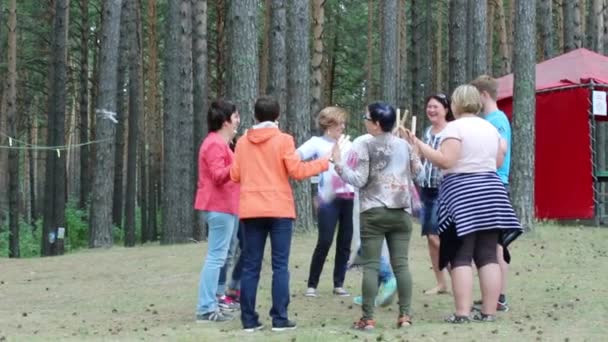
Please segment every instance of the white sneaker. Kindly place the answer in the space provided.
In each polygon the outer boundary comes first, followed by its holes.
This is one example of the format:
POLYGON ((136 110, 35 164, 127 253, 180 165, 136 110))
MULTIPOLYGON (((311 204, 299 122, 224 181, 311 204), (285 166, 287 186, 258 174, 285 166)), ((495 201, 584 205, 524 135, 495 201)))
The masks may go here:
POLYGON ((317 291, 315 288, 308 288, 305 293, 305 296, 308 297, 316 297, 318 296, 317 291))
POLYGON ((338 296, 347 297, 351 295, 349 294, 344 288, 340 287, 335 287, 333 291, 334 295, 338 296))

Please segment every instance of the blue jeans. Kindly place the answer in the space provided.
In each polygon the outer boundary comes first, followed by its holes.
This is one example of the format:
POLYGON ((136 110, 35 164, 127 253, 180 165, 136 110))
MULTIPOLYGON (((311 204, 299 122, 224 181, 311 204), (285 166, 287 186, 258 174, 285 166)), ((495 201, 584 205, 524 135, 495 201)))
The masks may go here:
POLYGON ((240 265, 239 258, 237 254, 237 250, 240 246, 243 240, 240 231, 243 225, 239 223, 239 226, 234 231, 231 239, 227 256, 226 261, 222 268, 221 267, 217 293, 219 297, 225 295, 226 287, 226 282, 228 274, 232 272, 232 277, 228 285, 230 289, 238 289, 240 284, 240 270, 237 270, 237 267, 241 267, 240 265), (239 274, 239 278, 235 278, 234 276, 237 271, 239 274))
POLYGON ((438 188, 421 188, 419 192, 422 204, 422 209, 420 214, 421 228, 421 236, 433 235, 437 235, 438 203, 438 197, 439 193, 438 188))
POLYGON ((245 248, 242 255, 243 267, 241 281, 241 320, 244 328, 255 327, 260 318, 256 310, 256 298, 266 240, 270 234, 273 276, 272 274, 272 306, 270 314, 274 326, 284 324, 288 319, 287 309, 290 301, 289 290, 289 272, 288 267, 293 226, 293 219, 281 218, 256 218, 243 220, 245 227, 245 248))
POLYGON ((206 221, 208 225, 208 249, 206 258, 200 274, 198 302, 196 310, 196 314, 204 314, 217 310, 217 300, 216 296, 220 271, 221 268, 225 263, 232 235, 238 224, 238 220, 237 216, 225 213, 215 212, 204 212, 200 214, 206 221))

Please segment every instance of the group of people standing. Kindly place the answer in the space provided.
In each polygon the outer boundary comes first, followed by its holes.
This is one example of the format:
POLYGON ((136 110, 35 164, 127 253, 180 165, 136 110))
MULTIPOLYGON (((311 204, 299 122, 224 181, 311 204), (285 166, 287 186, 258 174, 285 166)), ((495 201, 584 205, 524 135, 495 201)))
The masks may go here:
POLYGON ((208 251, 201 273, 196 314, 198 322, 220 322, 234 319, 231 313, 240 306, 242 327, 247 332, 264 328, 255 305, 266 240, 270 235, 272 272, 272 306, 270 310, 273 331, 296 329, 296 323, 289 319, 289 260, 295 209, 290 179, 300 180, 319 175, 319 188, 317 200, 318 240, 313 252, 305 297, 318 297, 319 280, 337 229, 332 291, 335 296, 350 296, 343 284, 347 270, 352 263, 363 267, 362 296, 353 299, 362 306, 362 317, 352 325, 355 329, 368 330, 375 328, 374 311, 375 305, 388 305, 396 293, 399 305, 397 327, 406 327, 412 324, 412 278, 408 262, 409 245, 413 229, 412 214, 415 191, 420 192, 422 235, 426 236, 437 284, 425 294, 449 293, 445 270, 449 270, 455 302, 455 312, 445 320, 450 323, 464 323, 473 320, 485 322, 496 320, 496 311, 508 309, 504 292, 508 255, 507 246, 522 230, 508 199, 508 173, 510 157, 510 128, 507 118, 496 106, 496 80, 484 74, 468 85, 459 86, 449 99, 445 94, 433 94, 426 99, 426 113, 431 126, 426 129, 422 140, 399 124, 394 106, 379 102, 370 104, 362 116, 368 133, 350 142, 342 140, 348 117, 344 109, 334 106, 321 109, 317 122, 324 135, 312 138, 296 149, 293 137, 281 131, 276 123, 280 114, 278 102, 270 97, 261 97, 256 101, 254 114, 256 123, 231 147, 240 119, 237 109, 228 102, 219 100, 212 103, 208 116, 209 133, 199 151, 199 177, 195 206, 208 226, 208 251), (483 300, 472 303, 473 260, 478 270, 483 300), (231 263, 235 268, 228 289, 224 286, 231 263), (236 258, 237 245, 242 253, 236 258))

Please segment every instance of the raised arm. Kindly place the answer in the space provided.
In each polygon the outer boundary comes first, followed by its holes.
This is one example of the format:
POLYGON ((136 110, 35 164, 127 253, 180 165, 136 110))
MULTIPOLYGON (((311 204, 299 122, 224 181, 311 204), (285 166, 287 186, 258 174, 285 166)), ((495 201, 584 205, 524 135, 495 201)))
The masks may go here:
POLYGON ((329 162, 328 158, 321 158, 313 161, 303 162, 299 154, 296 152, 293 140, 289 137, 288 139, 285 139, 285 145, 284 149, 283 162, 289 176, 297 180, 302 180, 313 176, 325 171, 329 168, 329 162))

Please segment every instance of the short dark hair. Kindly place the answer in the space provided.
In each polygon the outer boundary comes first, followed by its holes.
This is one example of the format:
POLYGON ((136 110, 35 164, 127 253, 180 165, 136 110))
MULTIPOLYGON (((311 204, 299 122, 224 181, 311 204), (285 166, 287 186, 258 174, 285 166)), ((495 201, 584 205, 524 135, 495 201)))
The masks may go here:
POLYGON ((370 118, 372 122, 378 122, 383 132, 391 132, 395 124, 396 120, 396 113, 395 108, 388 104, 380 102, 376 102, 368 105, 368 110, 370 114, 370 118))
POLYGON ((255 118, 258 122, 271 121, 275 121, 279 118, 280 108, 279 103, 273 98, 269 96, 263 96, 258 98, 255 104, 254 113, 255 118))
POLYGON ((230 102, 219 99, 212 102, 209 108, 207 117, 208 131, 213 132, 220 130, 225 122, 231 121, 231 115, 236 112, 236 106, 230 102))
POLYGON ((453 113, 451 109, 451 101, 449 97, 445 94, 441 93, 437 93, 429 96, 425 99, 425 107, 426 107, 431 99, 435 99, 436 100, 447 110, 446 117, 446 121, 450 122, 451 121, 455 120, 454 114, 453 113))

